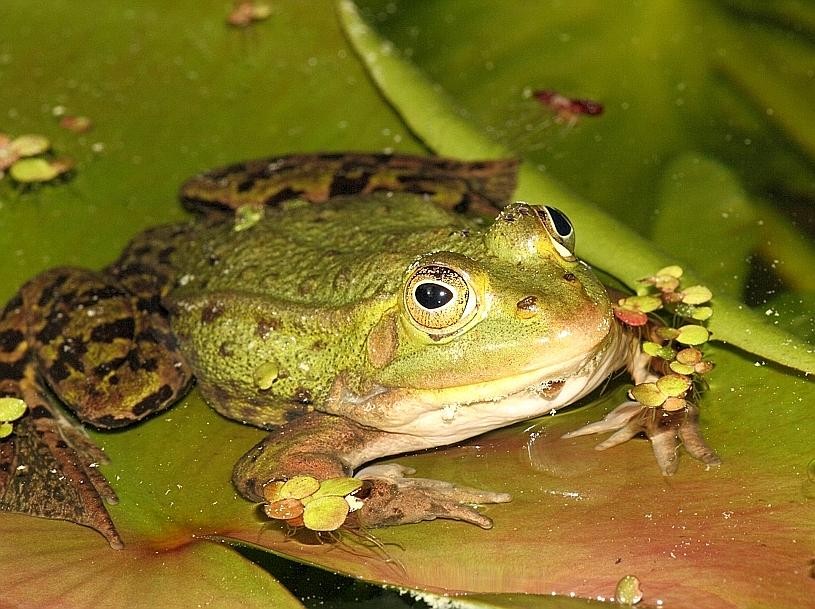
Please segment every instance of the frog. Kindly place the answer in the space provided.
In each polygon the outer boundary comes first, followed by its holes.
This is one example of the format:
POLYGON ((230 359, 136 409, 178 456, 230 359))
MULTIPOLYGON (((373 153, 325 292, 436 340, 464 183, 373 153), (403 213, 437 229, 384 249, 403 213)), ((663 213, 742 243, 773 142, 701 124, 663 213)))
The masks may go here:
MULTIPOLYGON (((395 154, 313 153, 253 160, 198 174, 181 186, 181 202, 195 215, 190 221, 151 228, 134 237, 116 261, 99 271, 64 266, 45 271, 22 286, 0 315, 0 394, 25 400, 27 412, 0 446, 0 509, 74 521, 99 530, 115 548, 124 545, 104 505, 116 501, 116 493, 95 465, 105 458, 81 429, 116 430, 150 418, 174 405, 196 384, 205 401, 223 416, 269 432, 234 465, 232 484, 246 501, 263 504, 267 487, 301 475, 323 481, 353 475, 365 482, 355 522, 365 528, 450 518, 488 529, 493 525, 481 506, 511 501, 510 494, 413 476, 413 471, 383 458, 459 443, 492 430, 554 412, 585 397, 618 370, 626 369, 636 384, 657 378, 651 357, 640 350, 640 334, 614 320, 611 293, 589 265, 575 255, 575 227, 554 204, 512 201, 518 165, 514 160, 471 161, 395 154)), ((695 405, 682 412, 658 412, 627 400, 602 420, 567 435, 614 432, 599 448, 608 448, 643 433, 650 438, 662 473, 676 471, 678 445, 705 463, 717 464, 719 459, 702 437, 695 405)))

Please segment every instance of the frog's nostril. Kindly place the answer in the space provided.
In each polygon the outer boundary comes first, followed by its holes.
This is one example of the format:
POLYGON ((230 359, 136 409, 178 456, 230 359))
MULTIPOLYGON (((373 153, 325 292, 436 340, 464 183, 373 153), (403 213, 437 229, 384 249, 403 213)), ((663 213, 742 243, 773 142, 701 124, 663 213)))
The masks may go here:
POLYGON ((519 300, 516 306, 516 314, 521 319, 529 319, 535 316, 539 311, 538 296, 530 295, 519 300))

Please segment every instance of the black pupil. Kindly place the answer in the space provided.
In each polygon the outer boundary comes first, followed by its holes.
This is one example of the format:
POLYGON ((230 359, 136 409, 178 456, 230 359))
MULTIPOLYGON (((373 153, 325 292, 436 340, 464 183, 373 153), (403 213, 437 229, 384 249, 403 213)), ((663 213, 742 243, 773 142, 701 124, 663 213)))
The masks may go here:
POLYGON ((546 206, 554 225, 555 229, 557 230, 558 234, 564 237, 568 236, 572 230, 572 225, 565 215, 559 210, 550 206, 546 206))
POLYGON ((434 283, 422 283, 417 286, 414 293, 416 301, 423 307, 427 309, 436 309, 441 307, 451 301, 453 294, 450 289, 442 285, 434 283))

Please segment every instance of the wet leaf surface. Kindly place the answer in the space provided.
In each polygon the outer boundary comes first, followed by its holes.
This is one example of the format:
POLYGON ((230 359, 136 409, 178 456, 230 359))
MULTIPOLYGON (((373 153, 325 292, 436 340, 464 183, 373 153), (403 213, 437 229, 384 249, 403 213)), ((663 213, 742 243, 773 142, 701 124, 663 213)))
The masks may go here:
MULTIPOLYGON (((713 370, 701 405, 704 434, 724 460, 712 471, 685 457, 676 476, 662 478, 646 443, 634 441, 602 453, 592 449, 598 438, 559 439, 562 434, 601 417, 626 397, 619 381, 570 412, 499 431, 459 446, 397 459, 422 475, 514 495, 511 503, 484 508, 496 525, 491 531, 444 521, 371 531, 376 542, 344 533, 338 543, 307 534, 289 537, 285 526, 236 496, 229 482, 232 463, 264 434, 216 416, 194 393, 179 407, 129 432, 93 435, 112 461, 103 469, 121 499, 110 511, 127 545, 113 552, 99 535, 78 525, 0 514, 0 561, 4 566, 3 602, 21 607, 300 606, 272 576, 247 558, 220 540, 249 545, 366 580, 428 590, 479 593, 461 599, 474 607, 591 606, 591 601, 548 596, 553 594, 611 598, 623 576, 637 576, 647 607, 814 606, 815 508, 813 382, 757 358, 720 347, 712 348, 713 370)), ((755 234, 736 245, 715 233, 669 223, 661 230, 653 211, 670 198, 688 214, 682 192, 705 192, 727 162, 722 191, 765 198, 769 178, 782 185, 781 208, 788 192, 812 196, 811 135, 796 117, 807 117, 812 50, 799 39, 814 30, 811 11, 744 1, 727 3, 612 8, 592 2, 517 5, 473 3, 411 5, 367 2, 364 13, 426 72, 468 113, 470 122, 440 132, 453 153, 468 154, 467 125, 521 152, 561 183, 664 246, 661 234, 695 246, 678 252, 671 261, 690 260, 715 294, 740 295, 744 278, 743 254, 758 246, 755 234), (603 102, 604 114, 556 124, 550 111, 522 94, 527 86, 603 102), (688 151, 702 151, 718 163, 673 181, 672 171, 690 166, 688 151), (763 49, 788 78, 760 59, 750 66, 749 49, 763 49), (712 40, 728 53, 715 59, 712 40), (733 273, 741 279, 720 288, 733 273), (783 33, 792 22, 799 33, 783 33)), ((227 27, 225 3, 26 2, 8 0, 0 11, 8 35, 0 39, 0 132, 44 134, 57 150, 76 156, 79 170, 71 183, 22 193, 5 180, 0 184, 0 240, 5 256, 0 272, 4 298, 39 270, 61 263, 100 268, 141 228, 186 217, 174 197, 181 180, 201 170, 241 159, 294 151, 354 149, 420 151, 424 148, 376 90, 342 34, 330 3, 275 2, 269 17, 244 29, 227 27), (92 132, 78 134, 60 127, 52 110, 59 105, 94 118, 92 132)), ((664 265, 652 242, 625 249, 588 214, 577 213, 577 242, 596 247, 635 280, 664 265)), ((767 220, 781 265, 805 287, 807 275, 777 248, 802 237, 775 215, 767 220)), ((813 335, 808 296, 791 294, 780 323, 803 336, 813 335)), ((750 316, 732 316, 744 332, 772 342, 750 316)), ((547 200, 568 212, 569 191, 546 187, 547 200)), ((752 226, 753 206, 743 215, 735 214, 717 227, 752 226)), ((414 99, 420 113, 434 115, 434 97, 414 99)))

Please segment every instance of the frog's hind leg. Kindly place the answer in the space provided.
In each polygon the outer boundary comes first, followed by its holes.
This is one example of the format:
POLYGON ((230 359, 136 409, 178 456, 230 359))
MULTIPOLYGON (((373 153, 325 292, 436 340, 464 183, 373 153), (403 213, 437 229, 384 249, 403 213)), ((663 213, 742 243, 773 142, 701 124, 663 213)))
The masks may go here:
POLYGON ((24 286, 21 291, 26 319, 27 337, 41 374, 53 391, 84 421, 94 426, 107 429, 121 427, 143 419, 170 406, 184 394, 190 385, 191 373, 178 348, 165 317, 154 300, 133 294, 109 275, 81 269, 61 268, 45 272, 24 286))
POLYGON ((0 317, 0 395, 24 400, 28 410, 21 419, 14 422, 13 434, 0 440, 0 510, 69 521, 93 528, 100 532, 114 548, 122 548, 122 541, 105 507, 105 502, 116 503, 116 495, 97 468, 97 464, 106 462, 104 455, 81 430, 74 427, 51 402, 51 397, 36 374, 36 358, 26 337, 27 331, 22 298, 18 295, 7 306, 0 317))
POLYGON ((249 161, 203 173, 188 180, 182 187, 180 195, 185 206, 195 211, 233 211, 246 206, 276 205, 284 201, 297 198, 319 203, 338 196, 365 195, 380 191, 404 191, 426 196, 435 203, 450 210, 492 216, 510 200, 516 184, 517 161, 513 159, 481 161, 462 161, 445 158, 404 155, 342 153, 338 154, 303 154, 249 161))

